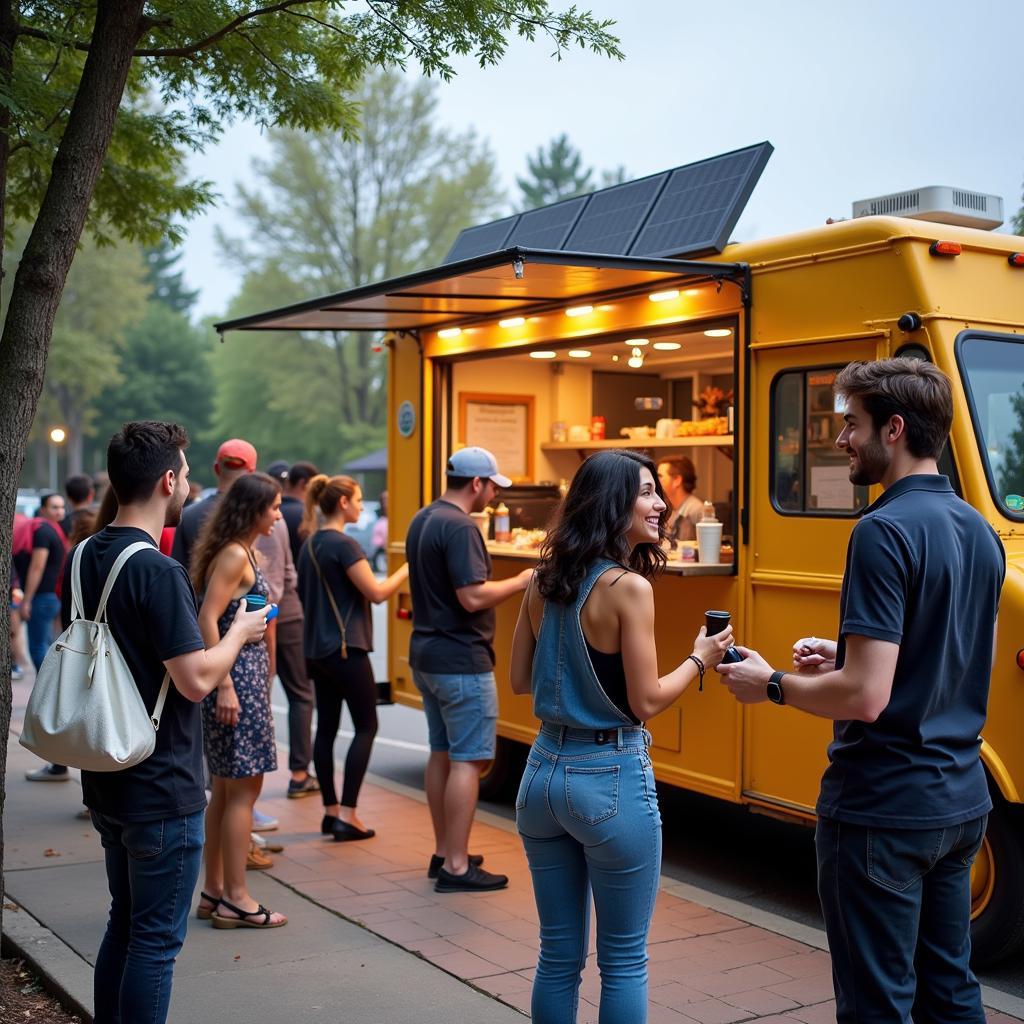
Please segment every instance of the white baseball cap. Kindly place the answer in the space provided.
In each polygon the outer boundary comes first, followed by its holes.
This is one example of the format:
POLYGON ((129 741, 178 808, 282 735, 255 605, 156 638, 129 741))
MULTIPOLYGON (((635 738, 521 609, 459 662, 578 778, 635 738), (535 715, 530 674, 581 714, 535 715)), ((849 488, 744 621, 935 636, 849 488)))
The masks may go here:
POLYGON ((478 477, 489 479, 502 488, 510 487, 512 482, 509 478, 500 474, 495 457, 491 452, 481 447, 472 446, 455 451, 448 460, 446 473, 451 476, 471 478, 478 477))

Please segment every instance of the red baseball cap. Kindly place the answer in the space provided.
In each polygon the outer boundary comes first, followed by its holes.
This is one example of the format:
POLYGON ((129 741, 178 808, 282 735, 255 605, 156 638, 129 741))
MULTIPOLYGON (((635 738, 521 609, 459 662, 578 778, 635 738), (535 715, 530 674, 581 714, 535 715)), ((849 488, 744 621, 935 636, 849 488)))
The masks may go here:
POLYGON ((250 472, 255 472, 257 463, 257 451, 248 441, 236 438, 232 438, 222 443, 217 452, 215 464, 227 469, 238 469, 243 468, 250 472))

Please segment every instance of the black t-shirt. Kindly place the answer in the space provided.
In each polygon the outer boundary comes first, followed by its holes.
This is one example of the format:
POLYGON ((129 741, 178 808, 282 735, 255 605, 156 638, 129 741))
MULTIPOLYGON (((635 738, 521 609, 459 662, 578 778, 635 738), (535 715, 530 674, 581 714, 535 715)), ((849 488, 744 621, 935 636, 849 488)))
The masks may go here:
POLYGON ((283 496, 280 508, 281 515, 288 528, 290 545, 292 550, 293 562, 298 565, 300 551, 305 539, 300 536, 299 529, 304 513, 304 507, 303 502, 293 496, 283 496))
POLYGON ((298 591, 304 612, 304 651, 307 658, 327 658, 340 650, 341 634, 338 622, 312 560, 309 548, 314 543, 316 556, 325 582, 330 589, 345 627, 346 647, 369 651, 373 649, 372 619, 369 601, 352 582, 347 573, 348 568, 366 557, 358 542, 337 530, 323 529, 316 532, 300 551, 298 566, 298 591))
POLYGON ((185 566, 186 572, 190 572, 190 562, 193 549, 199 534, 207 519, 214 510, 221 496, 219 492, 182 510, 181 520, 175 532, 170 556, 185 566))
POLYGON ((991 669, 993 631, 1005 569, 1005 555, 1000 539, 978 512, 956 496, 944 475, 914 475, 899 480, 866 510, 851 537, 841 595, 837 667, 844 665, 847 635, 858 635, 900 645, 889 704, 875 722, 837 721, 816 809, 819 815, 869 827, 943 828, 976 818, 992 808, 980 756, 980 733, 985 722, 991 669))
POLYGON ((490 672, 494 665, 495 610, 491 608, 476 612, 468 612, 458 600, 456 589, 490 580, 492 564, 479 529, 468 515, 452 503, 439 499, 418 512, 410 525, 406 540, 406 553, 410 569, 410 586, 413 605, 413 631, 410 647, 410 666, 425 672, 448 674, 490 672))
MULTIPOLYGON (((36 594, 54 593, 63 567, 66 552, 65 545, 55 526, 48 522, 40 522, 34 530, 32 550, 46 549, 48 553, 44 568, 36 594)), ((14 556, 13 561, 23 586, 27 582, 29 565, 31 560, 32 551, 24 551, 14 556)))
MULTIPOLYGON (((195 596, 182 565, 160 553, 151 536, 138 528, 108 527, 89 539, 80 559, 84 617, 93 618, 104 583, 117 555, 133 542, 146 541, 153 549, 136 553, 123 567, 108 600, 107 621, 149 711, 153 710, 165 672, 163 661, 205 648, 198 624, 195 596)), ((136 766, 118 772, 81 772, 84 800, 89 808, 124 821, 145 821, 194 813, 206 806, 202 760, 202 732, 199 705, 185 698, 171 681, 153 754, 136 766)), ((70 622, 72 560, 69 555, 62 594, 62 622, 70 622)))

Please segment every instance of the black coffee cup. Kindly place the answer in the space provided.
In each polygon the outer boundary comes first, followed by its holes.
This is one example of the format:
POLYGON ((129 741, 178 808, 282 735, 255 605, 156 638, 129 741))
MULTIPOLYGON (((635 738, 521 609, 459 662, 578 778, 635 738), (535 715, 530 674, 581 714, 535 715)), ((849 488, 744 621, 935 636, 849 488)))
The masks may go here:
POLYGON ((727 611, 717 610, 706 610, 705 617, 706 633, 709 637, 721 633, 729 624, 731 617, 731 613, 727 611))
MULTIPOLYGON (((707 610, 705 614, 706 636, 714 636, 724 631, 729 624, 731 616, 731 612, 719 610, 707 610)), ((730 646, 727 650, 722 660, 726 664, 736 663, 745 660, 735 648, 730 646)))

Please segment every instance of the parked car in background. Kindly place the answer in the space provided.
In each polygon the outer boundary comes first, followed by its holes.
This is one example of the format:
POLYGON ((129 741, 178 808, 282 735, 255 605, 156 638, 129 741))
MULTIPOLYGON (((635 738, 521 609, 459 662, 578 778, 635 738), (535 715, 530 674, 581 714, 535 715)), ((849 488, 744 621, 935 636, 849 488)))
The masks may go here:
POLYGON ((38 510, 40 502, 40 492, 30 489, 18 489, 16 500, 16 512, 29 517, 33 517, 38 510))
POLYGON ((387 544, 387 517, 380 514, 380 502, 367 500, 363 502, 363 508, 359 518, 355 523, 348 524, 345 528, 345 532, 356 540, 363 550, 374 572, 386 572, 387 566, 386 548, 387 544))

